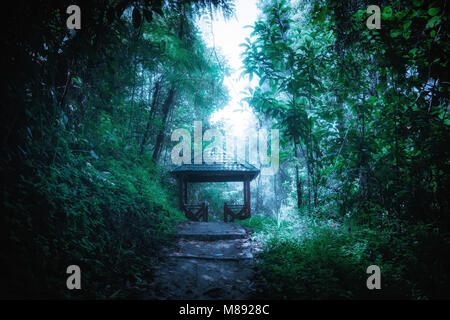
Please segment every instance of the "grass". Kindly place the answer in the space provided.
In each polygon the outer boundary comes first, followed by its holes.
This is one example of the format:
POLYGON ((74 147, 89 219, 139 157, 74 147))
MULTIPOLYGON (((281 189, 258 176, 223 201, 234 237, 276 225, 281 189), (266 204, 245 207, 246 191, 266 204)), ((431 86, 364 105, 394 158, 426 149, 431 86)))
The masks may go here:
POLYGON ((387 229, 374 229, 363 226, 356 227, 351 223, 347 225, 334 221, 301 216, 292 211, 282 222, 259 215, 237 223, 253 230, 252 239, 263 249, 256 257, 256 275, 255 279, 259 292, 257 298, 284 299, 436 299, 450 298, 450 282, 446 272, 450 267, 448 255, 450 251, 450 243, 446 237, 430 226, 414 225, 401 233, 387 229), (381 268, 382 290, 368 290, 366 284, 367 278, 371 275, 366 272, 369 265, 377 265, 381 268))

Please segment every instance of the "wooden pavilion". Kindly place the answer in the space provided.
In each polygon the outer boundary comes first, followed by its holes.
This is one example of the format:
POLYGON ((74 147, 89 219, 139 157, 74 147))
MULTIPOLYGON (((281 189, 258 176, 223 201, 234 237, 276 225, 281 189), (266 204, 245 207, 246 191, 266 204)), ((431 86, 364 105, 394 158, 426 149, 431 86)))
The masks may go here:
POLYGON ((179 204, 180 208, 185 214, 188 219, 195 221, 208 221, 208 207, 206 202, 199 204, 188 204, 188 183, 213 182, 243 182, 243 187, 244 203, 240 205, 231 205, 224 202, 224 222, 231 222, 237 219, 245 219, 251 217, 251 206, 250 183, 260 172, 256 167, 244 161, 238 162, 222 153, 218 156, 214 154, 214 164, 208 164, 203 161, 199 164, 181 164, 171 170, 171 174, 177 178, 179 186, 179 204))

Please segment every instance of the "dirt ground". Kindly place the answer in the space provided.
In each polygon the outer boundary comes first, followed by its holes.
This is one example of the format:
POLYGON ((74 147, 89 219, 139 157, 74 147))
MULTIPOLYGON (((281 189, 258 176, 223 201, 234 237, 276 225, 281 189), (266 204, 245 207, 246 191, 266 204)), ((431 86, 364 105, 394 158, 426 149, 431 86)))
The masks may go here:
POLYGON ((144 299, 178 300, 191 299, 250 299, 254 293, 252 280, 253 272, 253 257, 254 249, 251 244, 249 232, 234 223, 212 222, 185 222, 179 225, 177 243, 173 248, 165 250, 163 262, 158 266, 152 285, 152 289, 144 294, 144 299))

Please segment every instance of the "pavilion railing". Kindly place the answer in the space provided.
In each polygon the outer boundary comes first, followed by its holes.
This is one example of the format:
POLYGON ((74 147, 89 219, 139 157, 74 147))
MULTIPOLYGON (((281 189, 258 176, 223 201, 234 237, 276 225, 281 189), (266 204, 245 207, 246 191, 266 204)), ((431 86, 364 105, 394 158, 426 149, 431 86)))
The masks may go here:
POLYGON ((198 204, 183 204, 183 210, 185 214, 185 215, 189 220, 196 221, 202 221, 207 222, 208 220, 208 206, 205 201, 204 203, 198 204))
POLYGON ((224 206, 224 222, 232 222, 236 219, 241 220, 246 219, 250 217, 250 211, 247 205, 232 205, 225 203, 224 206))

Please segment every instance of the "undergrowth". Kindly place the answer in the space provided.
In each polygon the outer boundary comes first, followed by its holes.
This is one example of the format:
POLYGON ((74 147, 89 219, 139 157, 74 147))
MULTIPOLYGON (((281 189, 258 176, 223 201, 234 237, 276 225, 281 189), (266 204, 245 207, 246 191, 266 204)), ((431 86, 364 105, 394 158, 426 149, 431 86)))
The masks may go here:
POLYGON ((131 297, 137 293, 134 289, 143 279, 150 280, 158 257, 158 249, 170 240, 173 230, 174 220, 183 219, 181 213, 173 207, 171 191, 162 186, 162 182, 166 177, 160 175, 158 168, 153 166, 150 161, 131 152, 117 152, 124 149, 117 148, 115 154, 101 147, 82 153, 76 153, 66 148, 57 148, 58 155, 55 160, 49 163, 49 157, 39 157, 40 150, 29 148, 20 172, 9 170, 6 164, 2 164, 3 174, 10 182, 3 191, 1 235, 1 241, 10 250, 2 252, 0 259, 4 269, 1 295, 10 298, 93 298, 97 299, 131 297), (81 270, 82 290, 68 290, 66 286, 66 270, 69 265, 78 265, 81 270))
POLYGON ((257 215, 240 223, 253 230, 253 241, 261 247, 262 251, 257 255, 256 274, 255 280, 259 293, 257 298, 268 299, 441 299, 450 297, 450 281, 446 272, 450 267, 448 255, 450 251, 450 240, 430 225, 413 225, 400 232, 389 229, 373 229, 362 226, 356 227, 350 223, 341 224, 330 220, 318 219, 298 215, 282 222, 257 215), (365 284, 370 274, 365 272, 370 265, 378 265, 381 270, 381 290, 369 290, 365 284))

